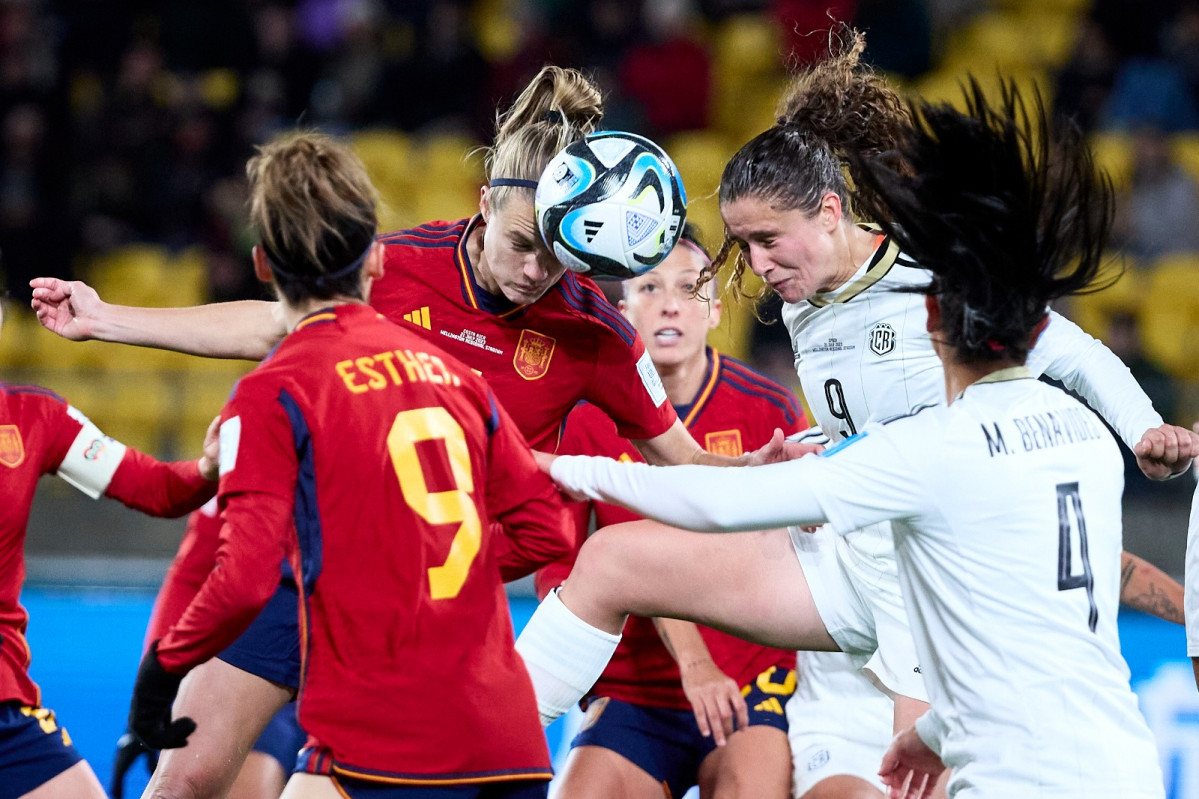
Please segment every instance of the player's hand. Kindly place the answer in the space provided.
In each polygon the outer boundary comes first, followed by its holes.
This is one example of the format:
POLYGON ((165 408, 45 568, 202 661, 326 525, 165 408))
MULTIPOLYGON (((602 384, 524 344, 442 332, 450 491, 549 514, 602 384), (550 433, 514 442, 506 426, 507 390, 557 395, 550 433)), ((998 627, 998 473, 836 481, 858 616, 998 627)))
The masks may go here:
POLYGON ((1199 433, 1174 425, 1164 424, 1159 427, 1147 430, 1133 450, 1138 465, 1146 476, 1154 480, 1163 480, 1186 471, 1199 453, 1199 433))
POLYGON ((552 465, 558 456, 553 454, 548 453, 537 450, 532 450, 532 453, 539 468, 546 474, 550 474, 552 465))
POLYGON ((928 799, 945 767, 938 756, 921 740, 913 724, 896 735, 884 756, 879 772, 880 779, 889 788, 888 799, 928 799))
POLYGON ((81 281, 65 281, 55 278, 35 278, 29 282, 33 290, 31 305, 43 327, 67 339, 79 341, 94 338, 94 326, 106 307, 94 289, 81 281))
POLYGON ((218 414, 210 424, 206 432, 203 447, 203 454, 198 463, 200 473, 204 479, 213 482, 219 479, 219 436, 220 418, 218 414))
POLYGON ((145 756, 147 765, 147 769, 151 774, 156 769, 159 755, 158 751, 148 747, 139 740, 132 732, 127 730, 118 740, 109 792, 113 799, 123 799, 124 791, 124 780, 128 771, 138 759, 145 756))
POLYGON ((169 673, 162 667, 156 652, 158 642, 155 641, 142 659, 135 684, 130 709, 128 726, 143 743, 154 749, 178 748, 186 746, 187 738, 196 728, 195 722, 188 717, 171 720, 171 708, 184 676, 169 673))
POLYGON ((758 449, 748 454, 746 458, 746 465, 754 466, 782 462, 796 459, 808 454, 819 453, 823 451, 824 447, 818 444, 806 444, 787 440, 781 429, 775 428, 771 440, 758 449))
POLYGON ((700 731, 705 737, 712 736, 717 746, 723 746, 735 729, 745 729, 748 725, 748 707, 737 683, 721 671, 709 657, 705 659, 680 666, 683 690, 692 707, 700 731))

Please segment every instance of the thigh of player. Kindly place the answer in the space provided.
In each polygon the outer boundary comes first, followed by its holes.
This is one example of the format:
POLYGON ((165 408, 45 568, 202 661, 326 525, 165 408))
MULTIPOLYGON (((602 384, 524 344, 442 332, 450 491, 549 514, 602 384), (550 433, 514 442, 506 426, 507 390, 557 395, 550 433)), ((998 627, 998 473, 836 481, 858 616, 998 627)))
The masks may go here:
POLYGON ((795 690, 797 676, 793 670, 776 666, 768 669, 758 676, 754 682, 743 688, 749 716, 749 727, 733 732, 724 747, 718 747, 708 738, 705 742, 708 753, 701 763, 697 780, 703 799, 787 799, 791 777, 791 753, 788 741, 786 706, 795 690))
POLYGON ((714 534, 683 531, 648 520, 606 527, 589 538, 559 596, 572 613, 598 628, 618 632, 628 614, 689 619, 760 644, 786 649, 804 648, 834 650, 838 648, 817 612, 802 569, 785 530, 714 534))
POLYGON ((606 799, 617 796, 633 799, 660 799, 665 796, 681 797, 695 782, 700 762, 706 752, 692 711, 645 706, 598 695, 587 700, 585 718, 575 738, 563 774, 553 782, 552 796, 561 799, 606 799))
POLYGON ((155 799, 202 799, 225 796, 234 782, 245 758, 268 723, 292 698, 292 689, 269 681, 215 658, 194 669, 184 680, 173 708, 173 717, 190 716, 198 725, 184 748, 164 751, 146 794, 155 799))

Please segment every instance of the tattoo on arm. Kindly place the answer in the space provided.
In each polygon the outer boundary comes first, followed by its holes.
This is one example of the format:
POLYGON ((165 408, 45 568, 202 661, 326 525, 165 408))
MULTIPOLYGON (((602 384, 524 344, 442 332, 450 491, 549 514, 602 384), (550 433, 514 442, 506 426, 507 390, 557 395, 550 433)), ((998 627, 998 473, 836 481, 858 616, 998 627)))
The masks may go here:
POLYGON ((1159 569, 1125 552, 1121 572, 1121 601, 1129 606, 1167 621, 1181 625, 1184 624, 1183 599, 1183 587, 1159 569))

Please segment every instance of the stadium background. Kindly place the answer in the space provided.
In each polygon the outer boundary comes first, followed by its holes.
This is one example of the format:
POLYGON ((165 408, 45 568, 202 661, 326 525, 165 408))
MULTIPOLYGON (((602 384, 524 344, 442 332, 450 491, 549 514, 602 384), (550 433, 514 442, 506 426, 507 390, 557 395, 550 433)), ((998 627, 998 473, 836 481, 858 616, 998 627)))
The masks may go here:
MULTIPOLYGON (((1113 289, 1060 309, 1110 345, 1130 366, 1169 421, 1190 425, 1199 415, 1199 123, 1199 4, 1188 0, 358 0, 129 2, 0 0, 0 262, 10 293, 0 340, 0 373, 7 382, 36 382, 62 392, 113 436, 163 457, 195 456, 204 428, 249 363, 200 360, 123 346, 67 343, 41 330, 27 308, 29 277, 46 274, 87 279, 110 301, 170 306, 261 295, 250 274, 241 167, 254 144, 295 123, 347 135, 368 166, 385 202, 383 229, 471 214, 477 202, 482 158, 466 156, 488 141, 495 114, 546 61, 591 71, 606 91, 609 127, 643 133, 663 144, 680 166, 692 202, 689 213, 715 245, 721 230, 714 193, 725 158, 771 122, 788 64, 808 62, 825 48, 830 15, 868 31, 867 58, 906 91, 952 102, 967 70, 993 86, 999 73, 1039 87, 1056 112, 1081 124, 1121 193, 1113 261, 1127 270, 1113 289)), ((121 726, 150 601, 182 531, 182 523, 146 520, 110 502, 93 503, 58 480, 40 485, 27 544, 35 678, 103 779, 121 726)), ((1123 621, 1126 657, 1160 742, 1173 796, 1199 796, 1199 699, 1184 660, 1181 632, 1131 613, 1123 621)), ((1151 485, 1130 467, 1125 506, 1126 548, 1181 576, 1191 479, 1151 485)), ((750 306, 731 304, 714 343, 796 388, 784 331, 756 321, 750 306)), ((527 608, 527 589, 513 589, 517 617, 527 608)))

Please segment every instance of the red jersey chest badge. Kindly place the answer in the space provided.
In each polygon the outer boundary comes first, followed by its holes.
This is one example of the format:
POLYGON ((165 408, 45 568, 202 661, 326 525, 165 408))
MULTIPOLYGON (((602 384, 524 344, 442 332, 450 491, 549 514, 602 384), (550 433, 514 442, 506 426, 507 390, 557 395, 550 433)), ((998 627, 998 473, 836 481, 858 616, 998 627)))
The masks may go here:
POLYGON ((19 429, 16 425, 0 425, 0 464, 14 469, 24 461, 23 443, 19 429))
POLYGON ((743 454, 740 430, 729 430, 705 434, 705 450, 712 454, 735 457, 743 454))
POLYGON ((548 371, 549 366, 556 344, 556 339, 528 329, 522 331, 514 353, 513 362, 514 367, 520 376, 527 380, 535 380, 544 376, 548 371))

